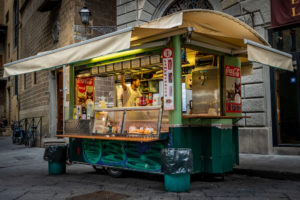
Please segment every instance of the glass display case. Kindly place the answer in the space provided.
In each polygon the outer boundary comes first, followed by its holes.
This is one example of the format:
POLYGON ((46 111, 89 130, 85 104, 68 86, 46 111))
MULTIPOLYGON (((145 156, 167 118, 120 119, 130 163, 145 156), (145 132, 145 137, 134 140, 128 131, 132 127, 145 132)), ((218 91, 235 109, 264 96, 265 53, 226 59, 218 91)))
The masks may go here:
POLYGON ((165 119, 162 127, 162 122, 163 112, 161 106, 144 106, 142 107, 133 107, 111 108, 95 109, 94 114, 95 118, 94 118, 92 134, 95 135, 110 135, 130 137, 152 137, 159 138, 161 134, 168 132, 167 122, 165 119))

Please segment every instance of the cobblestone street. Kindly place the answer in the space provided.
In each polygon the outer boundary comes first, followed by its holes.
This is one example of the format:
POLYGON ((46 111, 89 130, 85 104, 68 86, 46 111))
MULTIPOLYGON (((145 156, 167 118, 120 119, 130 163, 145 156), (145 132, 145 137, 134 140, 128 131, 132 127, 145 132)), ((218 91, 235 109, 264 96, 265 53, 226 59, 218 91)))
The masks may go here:
MULTIPOLYGON (((67 166, 67 175, 49 176, 47 162, 43 160, 43 155, 44 149, 40 148, 26 148, 22 145, 12 145, 10 137, 0 137, 0 199, 7 200, 13 199, 18 200, 33 200, 56 199, 71 199, 77 196, 101 191, 118 193, 128 197, 122 199, 185 199, 208 199, 212 200, 223 199, 259 199, 263 200, 272 199, 299 199, 300 195, 300 181, 269 179, 244 175, 230 174, 226 175, 224 181, 216 179, 205 179, 198 177, 193 177, 190 193, 171 193, 165 192, 162 176, 137 173, 128 173, 125 177, 116 179, 111 177, 104 173, 96 173, 94 169, 90 166, 82 165, 75 165, 67 166)), ((111 199, 102 197, 101 199, 111 199)))

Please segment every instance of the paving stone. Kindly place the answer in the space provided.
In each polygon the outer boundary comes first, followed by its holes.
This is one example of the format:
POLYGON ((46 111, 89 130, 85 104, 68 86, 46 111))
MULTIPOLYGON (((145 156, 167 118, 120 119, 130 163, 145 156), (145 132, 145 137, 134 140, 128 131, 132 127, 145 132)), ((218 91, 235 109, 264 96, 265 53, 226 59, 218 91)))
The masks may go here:
MULTIPOLYGON (((5 139, 0 141, 0 166, 7 166, 0 169, 0 199, 10 200, 15 199, 22 200, 26 199, 35 200, 47 200, 45 199, 65 200, 70 197, 92 193, 99 191, 109 191, 114 193, 118 193, 130 196, 127 200, 132 200, 136 199, 143 200, 165 200, 170 199, 197 200, 240 199, 244 200, 257 199, 299 199, 300 193, 300 181, 278 180, 266 179, 258 177, 252 177, 244 175, 232 174, 227 174, 224 181, 216 180, 209 180, 199 177, 193 177, 191 184, 191 191, 188 193, 178 193, 166 192, 164 189, 163 177, 156 175, 129 172, 126 177, 117 179, 111 177, 103 173, 97 174, 91 166, 76 164, 67 167, 67 174, 55 176, 48 176, 47 162, 42 159, 44 149, 40 148, 26 148, 20 145, 11 145, 9 136, 5 139), (27 159, 19 159, 23 157, 27 159)), ((244 161, 242 155, 241 157, 241 165, 244 161)), ((257 135, 261 132, 265 135, 263 131, 258 131, 257 135)), ((292 162, 285 162, 291 165, 292 162)), ((259 160, 263 161, 265 157, 259 160)))

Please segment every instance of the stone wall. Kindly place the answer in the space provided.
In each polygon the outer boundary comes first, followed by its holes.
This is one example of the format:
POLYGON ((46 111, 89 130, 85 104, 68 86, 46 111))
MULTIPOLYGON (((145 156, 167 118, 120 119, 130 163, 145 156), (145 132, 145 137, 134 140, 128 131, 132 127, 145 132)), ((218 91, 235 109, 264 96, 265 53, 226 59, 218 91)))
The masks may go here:
MULTIPOLYGON (((74 0, 62 0, 60 4, 50 11, 43 12, 37 11, 43 1, 37 0, 32 0, 28 1, 24 0, 19 0, 20 15, 19 38, 19 52, 17 55, 17 48, 12 48, 13 40, 13 30, 12 26, 13 12, 13 1, 7 0, 4 3, 4 13, 9 12, 8 35, 6 47, 6 53, 10 56, 5 59, 5 62, 10 62, 22 58, 33 56, 39 53, 55 49, 72 44, 87 38, 81 37, 84 30, 78 28, 83 26, 80 19, 79 10, 84 7, 84 2, 90 10, 92 15, 90 26, 110 26, 114 27, 116 24, 116 6, 115 1, 89 0, 90 1, 74 0), (78 29, 80 37, 78 37, 78 29)), ((38 117, 43 116, 43 136, 48 137, 52 137, 56 134, 57 118, 56 85, 57 87, 56 73, 50 70, 11 77, 7 88, 10 94, 7 98, 8 102, 6 106, 7 108, 11 107, 9 116, 11 120, 17 120, 19 114, 19 119, 38 117), (15 85, 15 78, 18 78, 18 85, 15 85), (15 96, 15 86, 18 90, 18 94, 15 96), (18 113, 18 106, 20 110, 18 113)), ((92 37, 102 34, 98 31, 91 31, 88 37, 92 37)))
MULTIPOLYGON (((68 0, 62 0, 61 4, 57 7, 50 11, 44 12, 37 11, 42 2, 38 0, 32 0, 22 7, 22 27, 20 31, 21 33, 21 58, 25 58, 36 54, 54 49, 74 43, 72 25, 74 24, 75 6, 75 2, 68 0)), ((41 71, 34 73, 25 74, 19 76, 19 91, 20 113, 20 119, 36 117, 42 117, 43 125, 43 135, 46 137, 50 137, 56 135, 55 131, 50 131, 51 124, 57 121, 52 121, 49 115, 51 109, 55 109, 55 102, 51 102, 54 105, 50 105, 50 101, 51 95, 56 95, 56 93, 51 94, 50 87, 50 80, 56 82, 56 80, 50 79, 50 72, 48 71, 41 71)))
MULTIPOLYGON (((257 153, 267 154, 272 152, 272 147, 271 112, 270 103, 271 105, 270 96, 269 69, 261 65, 255 64, 253 68, 253 74, 251 75, 242 77, 243 114, 252 117, 238 121, 240 128, 240 152, 257 153)), ((270 1, 260 0, 223 0, 219 1, 215 0, 208 0, 203 2, 198 8, 207 8, 211 6, 213 10, 221 11, 238 18, 253 28, 263 37, 267 40, 267 29, 270 25, 270 1)), ((129 27, 161 17, 176 1, 184 8, 186 7, 185 3, 189 2, 189 0, 184 1, 178 0, 117 0, 117 21, 118 29, 129 27)))
MULTIPOLYGON (((4 63, 6 63, 14 61, 18 59, 19 50, 15 44, 14 41, 14 27, 13 18, 14 20, 13 13, 14 13, 13 9, 14 1, 12 0, 5 0, 1 2, 3 3, 3 5, 2 9, 3 19, 3 24, 7 26, 7 31, 4 50, 5 49, 4 63)), ((6 112, 6 118, 11 121, 15 121, 18 120, 18 104, 17 97, 15 91, 15 87, 17 87, 15 83, 15 77, 10 77, 7 82, 6 87, 6 112)), ((19 44, 17 45, 20 45, 20 41, 19 44)))

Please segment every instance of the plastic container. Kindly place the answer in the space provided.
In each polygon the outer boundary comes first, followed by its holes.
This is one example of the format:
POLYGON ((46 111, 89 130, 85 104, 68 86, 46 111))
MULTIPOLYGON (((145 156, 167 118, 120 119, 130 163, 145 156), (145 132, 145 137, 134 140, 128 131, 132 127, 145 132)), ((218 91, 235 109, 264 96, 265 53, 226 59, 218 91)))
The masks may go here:
POLYGON ((66 173, 66 166, 65 162, 52 162, 48 161, 48 174, 51 175, 57 175, 66 173))
POLYGON ((164 174, 164 178, 165 190, 169 192, 189 192, 190 190, 190 173, 184 173, 180 174, 164 174))
POLYGON ((53 175, 64 174, 66 171, 66 162, 67 146, 65 145, 51 145, 45 149, 44 158, 44 160, 48 161, 48 173, 49 175, 53 175))
POLYGON ((191 149, 179 148, 168 148, 162 150, 162 169, 164 173, 164 178, 165 190, 169 192, 188 192, 190 189, 190 174, 192 171, 193 164, 192 155, 192 151, 191 149))

